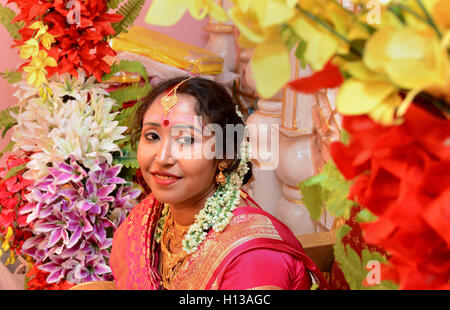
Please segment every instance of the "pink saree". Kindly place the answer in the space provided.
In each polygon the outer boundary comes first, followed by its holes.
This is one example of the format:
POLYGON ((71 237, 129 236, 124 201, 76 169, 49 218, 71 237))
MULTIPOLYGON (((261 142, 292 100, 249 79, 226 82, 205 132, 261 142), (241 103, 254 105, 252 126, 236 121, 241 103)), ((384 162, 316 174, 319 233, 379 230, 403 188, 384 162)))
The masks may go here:
MULTIPOLYGON (((192 290, 215 289, 255 289, 269 288, 292 289, 309 289, 311 285, 310 275, 314 277, 320 288, 328 288, 328 284, 316 265, 305 255, 302 247, 291 231, 282 223, 259 207, 249 206, 247 199, 257 204, 245 193, 247 206, 237 208, 233 213, 233 217, 229 224, 222 232, 218 233, 211 229, 206 238, 197 251, 188 257, 173 279, 171 289, 192 290)), ((119 227, 114 236, 110 264, 118 289, 161 289, 161 279, 158 269, 158 246, 153 237, 161 209, 161 204, 154 199, 153 194, 149 196, 135 207, 124 222, 119 227)))

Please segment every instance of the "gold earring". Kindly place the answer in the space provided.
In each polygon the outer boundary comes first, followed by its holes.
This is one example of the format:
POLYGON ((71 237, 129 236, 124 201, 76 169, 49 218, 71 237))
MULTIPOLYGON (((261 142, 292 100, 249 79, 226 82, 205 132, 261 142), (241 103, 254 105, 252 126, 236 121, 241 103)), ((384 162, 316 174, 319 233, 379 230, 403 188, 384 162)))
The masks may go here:
POLYGON ((218 167, 219 171, 219 172, 216 176, 216 183, 220 185, 222 185, 226 182, 226 178, 224 174, 223 175, 223 171, 226 167, 226 163, 224 162, 220 162, 218 167))

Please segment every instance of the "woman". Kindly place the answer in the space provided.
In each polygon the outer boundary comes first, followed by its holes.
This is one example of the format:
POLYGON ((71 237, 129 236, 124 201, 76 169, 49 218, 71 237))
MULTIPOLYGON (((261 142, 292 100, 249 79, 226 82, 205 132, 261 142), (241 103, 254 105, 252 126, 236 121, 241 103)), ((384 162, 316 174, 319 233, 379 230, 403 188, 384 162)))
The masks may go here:
POLYGON ((261 209, 241 188, 251 174, 248 163, 248 139, 226 130, 226 124, 243 125, 243 120, 238 115, 232 98, 222 86, 206 79, 181 77, 164 82, 155 88, 138 110, 132 138, 139 141, 137 157, 143 176, 153 193, 136 206, 115 233, 110 263, 118 289, 309 289, 311 285, 311 273, 323 288, 327 284, 317 267, 304 253, 302 247, 290 230, 282 223, 261 209), (208 150, 215 156, 207 156, 208 150))

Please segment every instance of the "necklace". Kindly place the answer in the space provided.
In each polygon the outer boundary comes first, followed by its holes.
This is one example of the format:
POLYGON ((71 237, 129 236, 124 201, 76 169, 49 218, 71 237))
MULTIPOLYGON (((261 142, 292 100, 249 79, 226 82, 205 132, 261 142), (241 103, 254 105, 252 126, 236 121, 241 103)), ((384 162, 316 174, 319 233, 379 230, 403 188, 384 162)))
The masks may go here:
POLYGON ((169 210, 160 241, 161 247, 161 265, 160 265, 162 280, 164 288, 168 289, 171 287, 172 279, 179 269, 182 266, 188 255, 182 248, 182 241, 189 229, 189 226, 183 226, 176 223, 172 217, 169 210))

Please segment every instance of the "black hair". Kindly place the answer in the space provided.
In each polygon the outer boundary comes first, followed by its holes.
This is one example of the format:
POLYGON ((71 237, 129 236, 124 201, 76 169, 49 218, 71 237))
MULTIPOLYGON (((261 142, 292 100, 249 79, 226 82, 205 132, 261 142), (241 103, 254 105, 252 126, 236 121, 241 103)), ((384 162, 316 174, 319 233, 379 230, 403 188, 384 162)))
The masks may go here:
MULTIPOLYGON (((232 141, 234 156, 234 163, 223 172, 234 170, 240 163, 239 155, 240 145, 243 138, 233 133, 233 137, 227 137, 226 124, 236 125, 240 124, 246 126, 241 117, 237 114, 235 102, 228 90, 221 85, 213 81, 198 77, 187 80, 185 76, 182 76, 163 81, 154 88, 142 101, 137 109, 133 123, 129 131, 132 145, 136 147, 141 135, 143 119, 146 112, 158 96, 170 90, 185 79, 177 89, 177 94, 187 94, 192 96, 197 99, 196 113, 206 119, 206 122, 219 125, 222 129, 223 135, 223 153, 227 151, 226 147, 232 141)), ((249 171, 244 177, 243 184, 247 183, 252 175, 252 165, 248 161, 249 171)))

